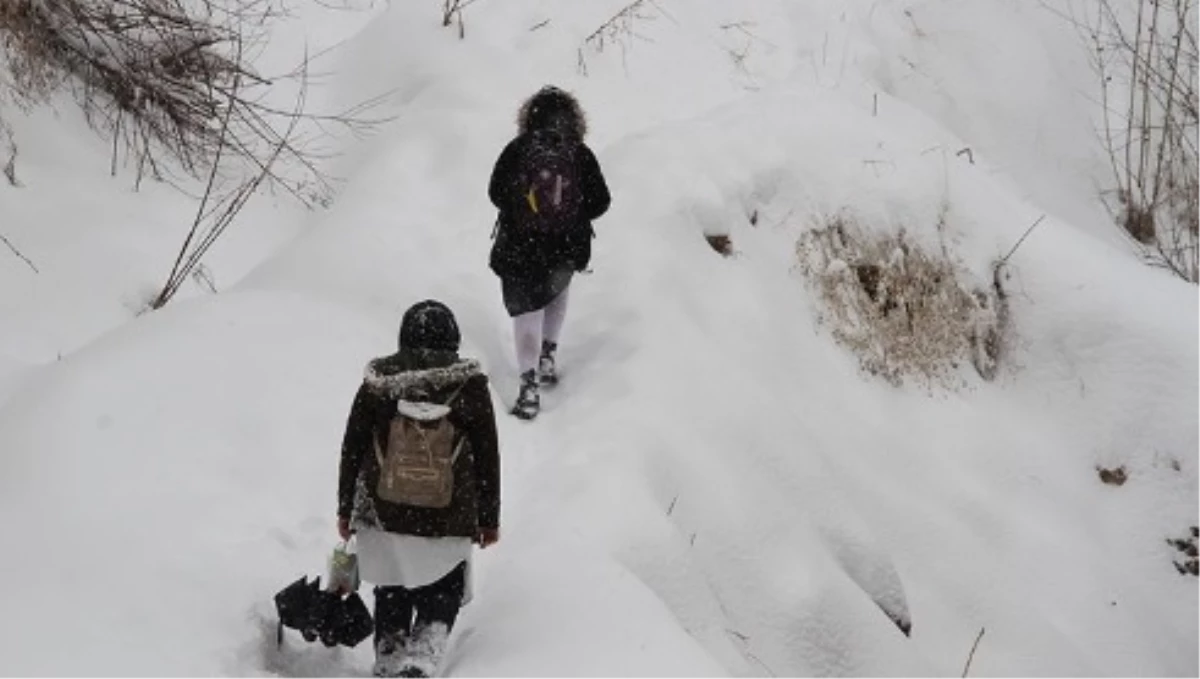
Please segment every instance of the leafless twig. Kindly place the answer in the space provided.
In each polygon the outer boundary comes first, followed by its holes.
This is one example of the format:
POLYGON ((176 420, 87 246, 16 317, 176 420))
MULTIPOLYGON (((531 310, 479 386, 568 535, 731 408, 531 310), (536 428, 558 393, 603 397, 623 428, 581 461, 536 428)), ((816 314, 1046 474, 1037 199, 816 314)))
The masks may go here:
POLYGON ((977 648, 985 632, 985 628, 981 628, 972 646, 961 676, 965 679, 968 675, 973 658, 977 648))
POLYGON ((10 151, 8 159, 0 170, 4 175, 11 187, 20 187, 21 185, 16 175, 16 160, 18 153, 17 145, 10 137, 9 142, 10 151))
POLYGON ((639 22, 652 21, 658 16, 669 16, 656 0, 634 0, 605 21, 595 30, 584 39, 583 44, 577 51, 578 61, 577 67, 582 75, 587 75, 586 61, 582 47, 589 47, 598 53, 603 52, 607 46, 614 43, 620 45, 623 57, 633 39, 647 39, 636 32, 636 26, 639 22))
MULTIPOLYGON (((261 185, 272 176, 274 167, 284 150, 290 145, 300 119, 300 115, 294 115, 288 128, 281 134, 273 153, 261 161, 259 172, 217 198, 218 174, 214 171, 210 176, 187 237, 182 245, 166 282, 151 306, 156 309, 165 305, 179 290, 188 277, 196 271, 206 253, 226 231, 261 185)), ((295 112, 304 111, 307 95, 307 80, 303 80, 303 85, 296 101, 295 112)), ((222 139, 229 131, 229 117, 222 122, 222 139)), ((237 82, 230 96, 237 96, 237 82)), ((223 146, 218 148, 217 168, 223 146)))
POLYGON ((0 242, 3 242, 10 251, 24 262, 35 273, 40 273, 40 272, 34 263, 17 248, 7 237, 0 233, 0 242))
POLYGON ((465 38, 465 22, 463 14, 463 10, 479 0, 443 0, 443 18, 442 25, 448 27, 453 23, 457 23, 460 40, 465 38))
POLYGON ((742 40, 741 44, 735 47, 727 46, 722 46, 737 69, 747 77, 754 77, 746 63, 753 53, 756 46, 763 44, 770 48, 775 46, 763 39, 752 30, 756 23, 749 21, 739 21, 721 25, 720 29, 727 33, 737 34, 742 40))
POLYGON ((1037 218, 1018 240, 1008 253, 998 261, 997 268, 1004 266, 1025 240, 1033 231, 1045 218, 1044 214, 1037 218))

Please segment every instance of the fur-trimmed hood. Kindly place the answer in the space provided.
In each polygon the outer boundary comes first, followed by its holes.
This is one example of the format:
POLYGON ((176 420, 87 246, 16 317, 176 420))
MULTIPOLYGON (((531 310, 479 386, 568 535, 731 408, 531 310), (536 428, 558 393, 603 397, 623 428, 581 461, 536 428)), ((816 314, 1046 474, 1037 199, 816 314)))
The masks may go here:
POLYGON ((587 133, 587 124, 586 117, 578 101, 572 94, 548 85, 524 101, 519 110, 517 120, 519 134, 524 135, 536 129, 558 127, 581 142, 587 133))
POLYGON ((368 363, 364 371, 364 381, 368 389, 386 398, 419 401, 429 398, 430 393, 454 386, 458 386, 475 376, 483 374, 480 363, 473 359, 459 359, 449 365, 417 369, 402 369, 394 356, 374 359, 368 363))

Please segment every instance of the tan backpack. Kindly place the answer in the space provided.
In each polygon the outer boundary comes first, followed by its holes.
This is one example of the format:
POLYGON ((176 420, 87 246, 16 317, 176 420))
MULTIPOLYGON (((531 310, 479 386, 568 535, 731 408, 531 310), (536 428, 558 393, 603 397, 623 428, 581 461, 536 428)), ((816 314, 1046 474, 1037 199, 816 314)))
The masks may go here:
POLYGON ((385 450, 380 448, 378 437, 375 440, 375 452, 380 471, 376 494, 378 498, 386 502, 417 507, 440 509, 451 505, 454 489, 453 466, 463 444, 457 429, 447 416, 451 413, 451 404, 457 397, 461 387, 445 405, 440 404, 399 400, 396 414, 389 423, 385 450))

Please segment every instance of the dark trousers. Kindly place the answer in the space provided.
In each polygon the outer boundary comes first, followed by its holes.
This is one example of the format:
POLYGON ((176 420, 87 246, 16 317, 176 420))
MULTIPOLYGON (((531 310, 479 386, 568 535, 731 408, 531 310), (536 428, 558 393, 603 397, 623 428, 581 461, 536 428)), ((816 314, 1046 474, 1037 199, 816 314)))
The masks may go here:
POLYGON ((453 627, 462 604, 465 584, 466 564, 465 560, 441 579, 426 586, 412 589, 400 586, 375 587, 374 591, 375 597, 375 637, 377 647, 382 654, 389 654, 402 647, 407 639, 420 636, 431 624, 440 623, 445 625, 448 631, 453 627))

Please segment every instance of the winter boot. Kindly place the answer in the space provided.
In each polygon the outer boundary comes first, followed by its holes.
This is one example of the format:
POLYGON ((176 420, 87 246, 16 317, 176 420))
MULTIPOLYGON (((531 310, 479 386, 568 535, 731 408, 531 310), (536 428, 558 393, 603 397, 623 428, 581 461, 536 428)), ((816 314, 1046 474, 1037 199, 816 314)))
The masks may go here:
POLYGON ((540 384, 550 387, 558 384, 558 375, 556 369, 555 355, 557 348, 557 344, 549 341, 543 341, 541 353, 538 366, 538 376, 540 384))
POLYGON ((540 411, 540 400, 538 380, 534 370, 529 370, 521 375, 521 386, 517 400, 512 410, 512 414, 521 419, 530 420, 534 419, 540 411))
POLYGON ((404 675, 407 639, 403 631, 397 633, 377 635, 375 642, 375 660, 373 668, 373 676, 383 678, 399 677, 404 675))
POLYGON ((414 630, 414 636, 409 645, 406 659, 400 676, 409 677, 434 677, 445 651, 449 635, 449 629, 444 623, 434 622, 418 630, 414 630))

